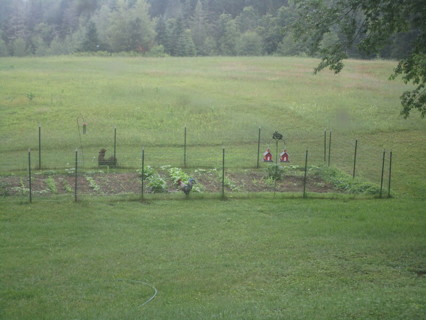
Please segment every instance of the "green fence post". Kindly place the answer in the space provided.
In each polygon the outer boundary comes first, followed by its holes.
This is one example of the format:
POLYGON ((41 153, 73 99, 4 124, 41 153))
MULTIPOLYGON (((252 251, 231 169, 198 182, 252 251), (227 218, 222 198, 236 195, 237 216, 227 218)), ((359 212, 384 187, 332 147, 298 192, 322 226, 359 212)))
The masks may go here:
POLYGON ((222 200, 225 199, 225 148, 223 148, 222 157, 222 200))
POLYGON ((115 126, 114 129, 114 156, 115 162, 117 158, 116 157, 116 142, 117 130, 115 126))
POLYGON ((307 170, 308 158, 308 150, 306 150, 305 161, 305 166, 304 179, 303 194, 303 198, 306 198, 307 197, 306 192, 307 174, 307 170))
POLYGON ((187 166, 187 128, 185 125, 184 132, 184 168, 188 167, 187 166))
POLYGON ((327 129, 324 129, 324 163, 328 162, 327 161, 326 152, 327 154, 327 129))
POLYGON ((257 157, 257 164, 256 168, 259 168, 260 166, 260 149, 261 133, 261 129, 259 126, 258 135, 258 140, 257 157))
POLYGON ((353 178, 355 178, 356 168, 357 153, 358 141, 357 139, 355 142, 354 160, 353 171, 353 178))
POLYGON ((141 163, 142 167, 141 174, 141 200, 144 200, 144 159, 145 161, 144 152, 144 148, 142 148, 142 152, 141 157, 142 155, 141 163))
POLYGON ((389 163, 389 173, 388 190, 388 198, 392 197, 391 196, 391 182, 392 166, 392 151, 390 151, 389 158, 390 156, 389 163))
POLYGON ((78 180, 78 149, 76 149, 75 152, 75 183, 74 188, 74 201, 77 202, 78 198, 77 198, 78 180))
POLYGON ((386 152, 384 150, 383 155, 382 164, 381 177, 380 192, 379 197, 382 198, 383 183, 384 179, 384 174, 385 160, 385 156, 386 152))
POLYGON ((329 146, 328 157, 328 166, 330 166, 331 160, 331 143, 332 135, 332 131, 330 128, 329 139, 329 143, 328 148, 329 146))
POLYGON ((32 176, 31 169, 31 149, 28 149, 28 174, 29 192, 29 202, 32 203, 32 181, 31 174, 32 176))
POLYGON ((43 169, 42 168, 41 155, 41 125, 39 125, 38 136, 39 140, 38 138, 39 146, 38 150, 39 162, 39 170, 43 169))

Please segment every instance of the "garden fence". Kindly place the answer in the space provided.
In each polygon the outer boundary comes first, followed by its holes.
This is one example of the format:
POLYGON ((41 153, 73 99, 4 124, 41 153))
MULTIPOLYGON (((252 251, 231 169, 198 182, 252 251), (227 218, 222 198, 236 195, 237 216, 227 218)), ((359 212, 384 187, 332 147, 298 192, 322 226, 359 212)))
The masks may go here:
MULTIPOLYGON (((120 145, 115 127, 106 158, 114 155, 118 161, 117 167, 98 164, 99 147, 81 145, 76 149, 65 154, 60 154, 43 141, 42 131, 39 126, 37 146, 27 152, 19 152, 11 153, 2 158, 2 170, 0 196, 15 195, 27 196, 31 203, 35 198, 62 194, 72 196, 76 201, 82 198, 103 195, 107 196, 123 194, 138 196, 142 199, 153 190, 143 171, 148 167, 165 180, 170 179, 169 172, 171 168, 179 168, 206 181, 205 176, 210 177, 208 183, 215 187, 207 187, 204 191, 218 194, 223 199, 229 192, 283 192, 275 183, 262 183, 263 187, 251 186, 246 190, 238 184, 250 184, 260 180, 271 164, 278 164, 283 167, 298 170, 302 182, 294 182, 295 187, 288 189, 305 197, 310 192, 318 192, 317 188, 311 188, 308 183, 307 171, 314 166, 338 168, 354 178, 364 177, 380 186, 379 197, 389 197, 391 193, 392 152, 387 152, 368 145, 357 139, 350 141, 340 137, 330 130, 325 130, 315 137, 298 144, 294 141, 278 140, 271 139, 269 133, 265 134, 259 128, 257 142, 224 146, 216 145, 192 145, 187 143, 188 131, 184 127, 182 145, 150 145, 138 149, 120 145), (264 162, 264 153, 269 150, 271 154, 271 162, 264 162), (289 161, 281 163, 280 156, 285 150, 289 161), (245 175, 251 177, 252 181, 247 182, 245 175)), ((165 181, 164 191, 171 193, 180 191, 171 181, 165 181)))

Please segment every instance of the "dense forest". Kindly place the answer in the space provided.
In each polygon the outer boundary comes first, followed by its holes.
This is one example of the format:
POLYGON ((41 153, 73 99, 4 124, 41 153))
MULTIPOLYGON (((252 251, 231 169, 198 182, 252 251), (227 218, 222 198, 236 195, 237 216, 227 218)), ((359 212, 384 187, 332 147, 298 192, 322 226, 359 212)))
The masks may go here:
MULTIPOLYGON (((295 24, 297 7, 292 0, 0 0, 0 56, 52 55, 71 54, 80 52, 98 54, 128 53, 159 56, 164 55, 178 56, 235 55, 311 55, 308 42, 299 42, 289 25, 295 24)), ((405 57, 412 49, 411 32, 394 35, 388 40, 388 44, 380 53, 381 57, 399 59, 405 57)), ((342 35, 338 31, 326 33, 321 40, 321 47, 337 41, 342 35)), ((348 56, 358 58, 369 58, 373 57, 359 51, 356 46, 346 48, 348 56)))

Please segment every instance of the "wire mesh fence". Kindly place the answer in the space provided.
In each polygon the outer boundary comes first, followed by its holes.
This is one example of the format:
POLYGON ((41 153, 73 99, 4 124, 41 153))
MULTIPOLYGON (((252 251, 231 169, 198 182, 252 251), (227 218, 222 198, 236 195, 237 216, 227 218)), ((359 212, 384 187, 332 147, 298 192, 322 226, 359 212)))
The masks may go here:
POLYGON ((75 200, 96 196, 128 195, 143 198, 145 194, 160 192, 170 194, 182 192, 169 171, 173 168, 180 168, 189 176, 194 176, 200 183, 193 191, 217 194, 224 198, 224 193, 237 192, 281 192, 295 193, 305 196, 307 192, 333 193, 337 191, 325 182, 306 174, 311 167, 336 167, 354 178, 361 177, 381 186, 380 196, 390 196, 391 180, 391 153, 380 150, 360 140, 341 137, 330 131, 326 130, 299 143, 263 138, 259 128, 259 140, 251 143, 227 145, 188 145, 185 138, 182 145, 153 145, 137 148, 130 146, 117 144, 116 139, 103 156, 106 162, 100 162, 100 147, 89 145, 64 153, 48 146, 31 150, 9 152, 1 159, 0 195, 28 197, 30 201, 38 197, 64 196, 75 200), (291 175, 282 180, 270 179, 270 171, 274 164, 281 170, 293 169, 291 175), (142 172, 149 167, 157 179, 147 179, 142 172), (115 163, 108 163, 108 159, 116 159, 115 163))

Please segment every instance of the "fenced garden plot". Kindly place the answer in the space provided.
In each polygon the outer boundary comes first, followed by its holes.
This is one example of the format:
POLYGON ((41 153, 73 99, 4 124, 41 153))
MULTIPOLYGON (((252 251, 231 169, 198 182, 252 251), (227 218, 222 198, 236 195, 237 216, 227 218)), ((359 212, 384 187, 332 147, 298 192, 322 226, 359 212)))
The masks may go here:
MULTIPOLYGON (((376 170, 381 173, 375 185, 356 177, 357 154, 358 142, 356 141, 353 155, 344 157, 336 152, 339 157, 331 157, 331 139, 325 136, 324 145, 317 145, 313 152, 301 152, 300 148, 295 147, 285 163, 281 163, 276 152, 280 150, 275 146, 275 157, 271 162, 264 162, 262 146, 267 145, 267 149, 274 149, 272 145, 261 142, 239 146, 230 147, 226 150, 217 146, 186 146, 168 147, 152 146, 129 153, 118 151, 115 143, 113 149, 118 161, 117 166, 99 165, 94 146, 75 151, 73 156, 71 152, 66 156, 59 153, 56 163, 47 161, 53 161, 55 152, 49 151, 42 154, 49 160, 44 160, 39 151, 33 152, 29 151, 26 157, 27 169, 13 170, 10 174, 1 177, 0 196, 19 196, 28 197, 31 203, 35 197, 69 196, 76 200, 97 196, 120 196, 124 195, 142 199, 147 195, 152 198, 156 194, 183 196, 182 191, 177 184, 178 178, 186 182, 191 177, 197 180, 191 194, 210 194, 225 198, 227 194, 285 194, 302 197, 306 197, 310 194, 333 194, 342 193, 386 197, 390 197, 391 169, 391 160, 386 169, 384 158, 380 172, 380 158, 378 158, 376 170), (347 164, 352 161, 353 166, 346 166, 351 175, 330 165, 331 160, 347 164), (50 165, 50 169, 43 168, 46 163, 50 165), (389 175, 385 178, 387 171, 389 175)), ((9 166, 24 165, 25 161, 21 160, 9 166)), ((348 150, 354 147, 352 144, 342 145, 348 150)))

